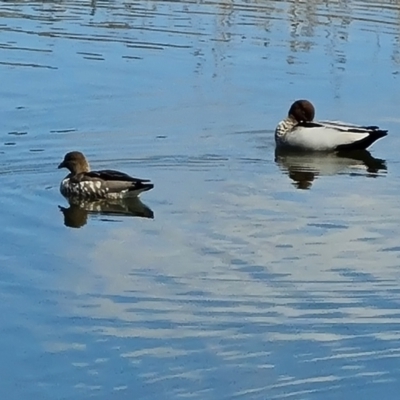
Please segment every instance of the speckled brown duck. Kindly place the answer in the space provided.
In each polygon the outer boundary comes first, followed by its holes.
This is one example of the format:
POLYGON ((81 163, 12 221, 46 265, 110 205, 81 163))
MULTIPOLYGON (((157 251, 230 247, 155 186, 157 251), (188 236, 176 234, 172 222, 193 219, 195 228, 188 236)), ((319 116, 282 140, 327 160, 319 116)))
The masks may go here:
POLYGON ((59 164, 58 168, 67 168, 70 172, 62 181, 60 187, 61 193, 66 197, 77 197, 90 200, 103 199, 121 199, 129 197, 136 197, 145 191, 151 190, 154 186, 149 180, 134 178, 122 172, 113 170, 107 170, 91 171, 89 164, 84 155, 78 151, 73 151, 66 154, 63 161, 59 164))

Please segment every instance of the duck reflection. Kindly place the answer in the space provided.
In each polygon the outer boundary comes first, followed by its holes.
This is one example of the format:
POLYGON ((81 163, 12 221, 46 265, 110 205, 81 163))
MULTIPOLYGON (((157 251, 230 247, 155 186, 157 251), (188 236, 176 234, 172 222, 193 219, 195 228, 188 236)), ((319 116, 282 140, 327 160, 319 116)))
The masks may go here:
POLYGON ((60 211, 63 213, 65 226, 76 228, 80 228, 87 224, 89 214, 96 215, 115 216, 140 217, 154 219, 154 212, 147 206, 141 202, 139 198, 131 198, 115 200, 104 199, 93 201, 87 201, 70 198, 68 200, 69 204, 69 208, 59 206, 60 211))
POLYGON ((387 169, 385 160, 375 158, 366 150, 350 152, 344 152, 324 154, 318 153, 301 153, 280 149, 275 150, 275 161, 283 172, 287 173, 293 181, 293 185, 299 189, 310 189, 315 179, 319 176, 324 176, 340 174, 356 175, 361 174, 368 177, 376 177, 381 176, 381 172, 386 172, 387 169))

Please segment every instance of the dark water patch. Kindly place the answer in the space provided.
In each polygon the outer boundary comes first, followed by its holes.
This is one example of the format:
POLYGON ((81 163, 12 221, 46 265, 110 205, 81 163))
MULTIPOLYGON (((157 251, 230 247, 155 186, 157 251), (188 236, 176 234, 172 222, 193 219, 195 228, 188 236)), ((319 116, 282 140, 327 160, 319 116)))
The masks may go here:
POLYGON ((131 47, 148 48, 148 46, 152 46, 151 48, 159 49, 166 48, 188 49, 192 48, 192 46, 188 45, 182 45, 171 43, 152 43, 138 42, 134 42, 136 43, 131 43, 127 45, 127 47, 131 47))
POLYGON ((86 56, 99 57, 103 57, 103 55, 98 53, 85 52, 79 51, 75 53, 78 54, 86 56))
POLYGON ((57 67, 53 67, 55 66, 36 64, 32 63, 28 63, 10 62, 0 61, 0 65, 2 65, 14 67, 27 67, 38 68, 51 69, 55 70, 59 68, 57 67))
POLYGON ((378 238, 376 237, 363 237, 359 238, 355 238, 354 241, 367 242, 372 242, 378 240, 378 238))
POLYGON ((103 61, 106 59, 102 57, 83 56, 84 59, 89 60, 99 61, 103 61))
POLYGON ((10 135, 12 135, 19 136, 26 135, 29 133, 26 131, 12 131, 7 133, 10 135))
POLYGON ((131 59, 142 60, 143 58, 144 57, 135 56, 131 56, 126 55, 122 56, 122 58, 127 59, 131 59))
POLYGON ((390 247, 381 249, 380 251, 385 252, 400 252, 400 246, 393 246, 395 247, 390 247))
POLYGON ((77 131, 77 129, 75 128, 68 128, 66 129, 60 129, 54 130, 50 130, 50 133, 68 133, 77 131))
POLYGON ((13 46, 10 44, 0 44, 0 49, 13 50, 20 50, 25 51, 38 52, 51 53, 52 51, 53 50, 45 49, 37 49, 33 48, 19 47, 13 46))
POLYGON ((112 22, 102 22, 100 23, 91 23, 90 26, 93 27, 99 28, 114 29, 131 29, 131 28, 130 24, 126 23, 112 22))

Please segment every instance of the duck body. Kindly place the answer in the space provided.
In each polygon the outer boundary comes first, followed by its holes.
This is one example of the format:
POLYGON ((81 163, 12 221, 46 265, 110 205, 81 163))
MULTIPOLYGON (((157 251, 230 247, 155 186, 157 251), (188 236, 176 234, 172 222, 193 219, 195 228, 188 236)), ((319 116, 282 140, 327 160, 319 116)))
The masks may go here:
POLYGON ((63 161, 57 168, 66 168, 71 171, 62 181, 60 185, 60 191, 62 195, 68 198, 75 197, 88 200, 109 199, 120 199, 139 196, 143 192, 151 189, 155 186, 149 180, 136 178, 130 176, 122 172, 113 170, 107 170, 91 171, 88 162, 82 153, 74 151, 66 154, 63 161))
POLYGON ((288 117, 279 123, 275 131, 275 139, 277 147, 305 151, 319 151, 323 152, 344 151, 363 150, 367 148, 379 139, 387 135, 387 131, 379 129, 377 126, 361 126, 335 121, 313 121, 314 115, 314 108, 311 103, 305 100, 299 100, 294 103, 289 111, 288 117))

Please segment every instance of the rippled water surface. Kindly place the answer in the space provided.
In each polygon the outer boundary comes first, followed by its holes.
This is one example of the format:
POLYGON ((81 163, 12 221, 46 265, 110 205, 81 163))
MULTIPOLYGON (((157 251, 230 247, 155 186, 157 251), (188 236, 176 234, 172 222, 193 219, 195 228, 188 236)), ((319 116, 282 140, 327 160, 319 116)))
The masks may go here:
POLYGON ((397 399, 400 388, 400 202, 399 130, 400 6, 392 1, 133 1, 59 1, 4 1, 0 3, 0 176, 1 180, 0 277, 0 350, 2 355, 0 399, 183 399, 397 399), (370 153, 339 157, 275 153, 273 131, 295 98, 308 98, 316 105, 318 118, 344 120, 389 128, 389 136, 374 144, 370 153), (68 204, 57 189, 66 172, 56 168, 67 151, 83 150, 94 168, 114 168, 154 181, 155 189, 142 195, 142 204, 68 204))

